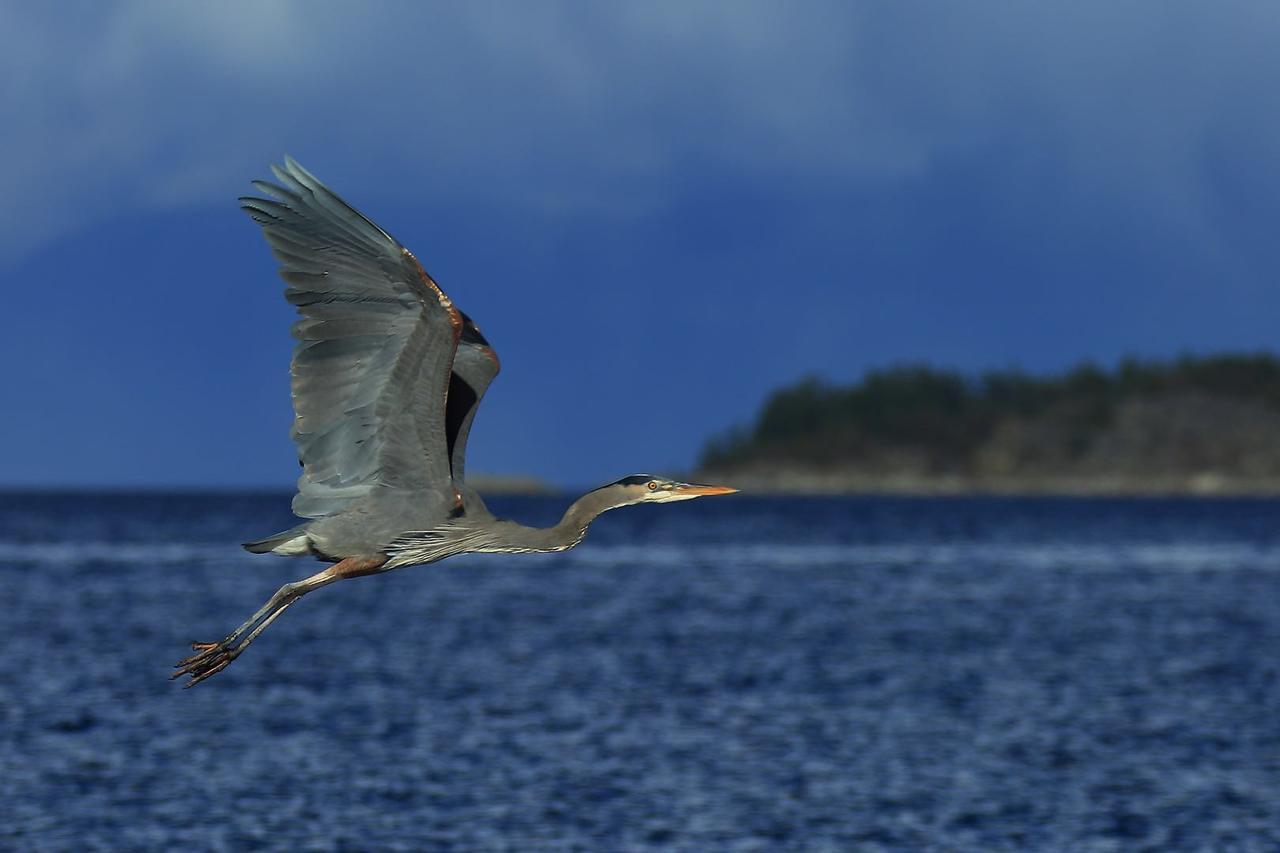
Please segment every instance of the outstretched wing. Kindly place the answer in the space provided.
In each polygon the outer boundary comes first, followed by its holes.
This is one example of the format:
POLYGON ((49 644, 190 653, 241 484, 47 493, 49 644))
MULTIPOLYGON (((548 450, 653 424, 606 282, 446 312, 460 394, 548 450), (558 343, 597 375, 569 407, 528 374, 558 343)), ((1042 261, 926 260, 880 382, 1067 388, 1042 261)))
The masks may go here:
POLYGON ((499 372, 500 364, 497 355, 471 318, 463 314, 464 325, 453 363, 446 414, 446 433, 452 473, 455 483, 461 483, 464 478, 466 444, 476 412, 489 385, 499 372))
POLYGON ((242 198, 242 207, 261 226, 287 284, 286 297, 302 315, 291 330, 296 341, 291 370, 295 419, 292 432, 303 470, 292 506, 296 515, 313 518, 334 514, 378 488, 453 495, 444 415, 454 355, 464 324, 461 314, 408 250, 345 202, 289 157, 283 167, 271 167, 280 185, 254 181, 254 186, 274 199, 242 198))

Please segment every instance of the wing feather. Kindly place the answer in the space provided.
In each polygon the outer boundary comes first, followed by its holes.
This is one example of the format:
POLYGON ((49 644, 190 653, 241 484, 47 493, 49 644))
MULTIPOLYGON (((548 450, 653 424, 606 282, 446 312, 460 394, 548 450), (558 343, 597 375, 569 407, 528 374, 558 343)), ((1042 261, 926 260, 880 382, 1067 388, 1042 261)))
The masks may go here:
POLYGON ((466 445, 475 416, 488 387, 500 370, 499 358, 474 322, 464 314, 464 326, 455 357, 446 414, 446 433, 451 463, 451 471, 455 481, 462 481, 464 477, 466 445))
POLYGON ((434 494, 442 501, 453 495, 444 413, 454 355, 463 325, 461 315, 408 250, 354 209, 291 158, 271 169, 279 184, 256 180, 252 186, 273 198, 243 198, 242 207, 261 226, 287 284, 286 297, 300 313, 291 330, 296 342, 291 369, 295 418, 292 433, 303 469, 293 507, 298 516, 314 518, 331 515, 382 488, 434 494))

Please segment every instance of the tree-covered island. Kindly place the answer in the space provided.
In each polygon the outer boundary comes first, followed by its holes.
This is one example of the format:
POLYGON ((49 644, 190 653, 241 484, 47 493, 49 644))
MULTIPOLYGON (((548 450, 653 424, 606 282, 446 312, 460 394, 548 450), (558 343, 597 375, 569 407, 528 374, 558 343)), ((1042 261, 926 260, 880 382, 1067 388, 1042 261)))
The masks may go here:
POLYGON ((1280 493, 1280 359, 1270 353, 1181 358, 1167 362, 1127 359, 1110 370, 1087 364, 1058 375, 1037 376, 1010 369, 973 376, 926 366, 900 366, 870 372, 858 383, 841 387, 811 377, 771 394, 753 426, 730 431, 708 442, 700 463, 702 475, 749 488, 806 491, 926 493, 1221 494, 1280 493))

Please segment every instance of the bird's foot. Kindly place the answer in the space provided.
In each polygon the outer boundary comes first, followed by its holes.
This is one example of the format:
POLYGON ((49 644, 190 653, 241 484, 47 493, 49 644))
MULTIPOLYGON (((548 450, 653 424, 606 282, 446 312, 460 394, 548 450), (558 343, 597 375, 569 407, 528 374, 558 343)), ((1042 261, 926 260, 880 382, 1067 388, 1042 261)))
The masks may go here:
POLYGON ((183 687, 190 688, 224 669, 239 655, 242 649, 233 644, 230 638, 217 643, 193 642, 192 647, 196 654, 183 659, 175 665, 176 669, 170 678, 177 678, 187 674, 192 677, 183 687))

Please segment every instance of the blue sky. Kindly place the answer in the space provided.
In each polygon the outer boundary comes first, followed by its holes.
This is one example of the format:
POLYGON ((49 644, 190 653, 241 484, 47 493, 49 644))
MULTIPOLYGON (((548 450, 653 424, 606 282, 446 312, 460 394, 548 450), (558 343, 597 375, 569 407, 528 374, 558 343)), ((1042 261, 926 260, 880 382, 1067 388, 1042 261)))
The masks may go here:
POLYGON ((1280 6, 1273 3, 680 3, 397 4, 253 3, 3 4, 0 12, 0 279, 7 316, 0 347, 6 416, 0 419, 0 485, 289 486, 297 473, 287 432, 288 309, 263 240, 234 202, 287 151, 413 250, 494 343, 504 361, 473 432, 469 470, 534 474, 562 484, 595 484, 635 470, 681 470, 710 434, 750 418, 769 390, 809 373, 850 381, 869 367, 914 360, 967 369, 1018 366, 1041 372, 1092 359, 1276 348, 1280 318, 1280 109, 1280 6))

